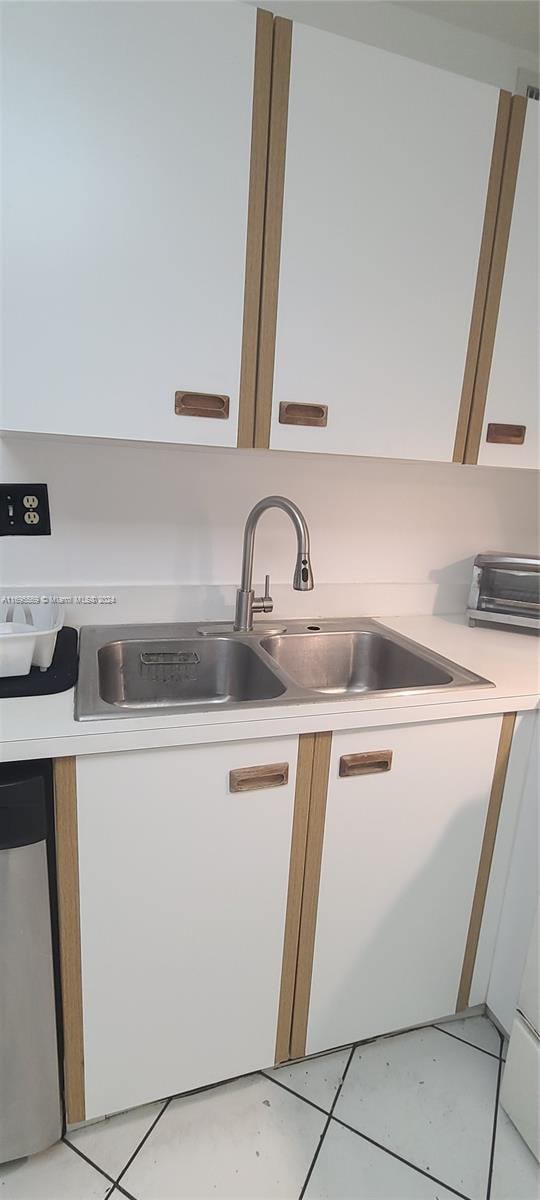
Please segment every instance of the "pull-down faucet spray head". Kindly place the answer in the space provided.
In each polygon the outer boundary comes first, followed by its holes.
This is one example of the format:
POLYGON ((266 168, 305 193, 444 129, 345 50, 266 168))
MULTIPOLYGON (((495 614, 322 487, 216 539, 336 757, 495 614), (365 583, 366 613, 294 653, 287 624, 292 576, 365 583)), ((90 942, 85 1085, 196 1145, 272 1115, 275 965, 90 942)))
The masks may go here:
POLYGON ((303 552, 299 552, 297 556, 293 580, 293 589, 299 591, 308 591, 313 590, 314 584, 309 551, 309 541, 303 552))

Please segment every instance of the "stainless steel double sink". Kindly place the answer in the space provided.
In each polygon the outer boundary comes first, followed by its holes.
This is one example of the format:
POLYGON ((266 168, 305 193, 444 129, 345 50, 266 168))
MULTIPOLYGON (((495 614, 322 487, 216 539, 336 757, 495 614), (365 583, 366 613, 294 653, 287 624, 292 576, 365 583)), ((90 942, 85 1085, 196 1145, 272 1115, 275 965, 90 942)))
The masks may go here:
POLYGON ((358 695, 383 693, 410 694, 470 687, 494 686, 488 681, 387 628, 372 619, 332 621, 290 621, 280 626, 259 624, 251 633, 234 633, 230 627, 205 624, 162 624, 83 627, 80 638, 80 663, 75 712, 78 720, 154 715, 166 713, 288 704, 336 698, 351 699, 358 695))

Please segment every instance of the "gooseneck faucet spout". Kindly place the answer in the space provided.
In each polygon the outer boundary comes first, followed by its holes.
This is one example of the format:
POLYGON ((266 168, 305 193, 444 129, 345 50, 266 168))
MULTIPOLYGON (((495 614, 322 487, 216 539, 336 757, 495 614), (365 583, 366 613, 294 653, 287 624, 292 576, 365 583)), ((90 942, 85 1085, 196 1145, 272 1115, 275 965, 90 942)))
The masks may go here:
POLYGON ((255 598, 252 583, 255 534, 259 518, 267 509, 276 508, 283 510, 290 518, 296 531, 297 541, 297 554, 292 585, 295 590, 304 591, 312 590, 314 585, 310 559, 310 543, 309 532, 306 521, 301 511, 291 500, 281 496, 269 496, 257 502, 249 514, 246 523, 244 532, 242 570, 240 587, 237 591, 234 629, 238 632, 248 632, 253 629, 253 612, 273 612, 273 602, 269 592, 269 575, 266 576, 265 596, 255 598))

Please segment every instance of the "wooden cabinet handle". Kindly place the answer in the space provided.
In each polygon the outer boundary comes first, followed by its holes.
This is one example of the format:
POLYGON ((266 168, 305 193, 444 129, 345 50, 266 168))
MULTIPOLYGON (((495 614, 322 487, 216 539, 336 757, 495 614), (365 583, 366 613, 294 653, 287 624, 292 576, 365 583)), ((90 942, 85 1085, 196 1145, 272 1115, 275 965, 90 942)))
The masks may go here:
POLYGON ((494 423, 489 423, 487 429, 486 441, 491 443, 517 445, 521 445, 525 442, 526 426, 522 425, 494 423))
POLYGON ((289 763, 277 763, 273 764, 235 769, 230 771, 229 780, 230 791, 235 793, 284 786, 288 783, 289 763))
POLYGON ((225 395, 198 393, 194 392, 176 391, 175 396, 175 415, 180 415, 221 419, 228 419, 229 413, 230 398, 225 395))
POLYGON ((348 777, 364 775, 374 773, 385 773, 391 769, 393 753, 390 749, 365 753, 345 755, 340 757, 339 772, 340 777, 348 777))
POLYGON ((316 427, 327 427, 328 409, 326 405, 295 403, 287 403, 281 402, 279 408, 279 423, 293 425, 298 425, 316 427))

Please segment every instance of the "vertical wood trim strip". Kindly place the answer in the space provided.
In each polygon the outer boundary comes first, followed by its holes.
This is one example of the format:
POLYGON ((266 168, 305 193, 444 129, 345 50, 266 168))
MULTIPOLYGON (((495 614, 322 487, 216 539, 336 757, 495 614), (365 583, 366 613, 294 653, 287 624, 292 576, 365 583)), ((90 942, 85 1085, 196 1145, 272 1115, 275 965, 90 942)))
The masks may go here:
POLYGON ((244 324, 242 328, 242 348, 240 370, 240 394, 238 420, 238 447, 249 448, 253 445, 254 429, 254 417, 256 413, 257 357, 259 330, 260 284, 262 280, 263 260, 264 212, 266 186, 266 162, 268 158, 268 146, 270 115, 270 94, 272 63, 272 43, 274 39, 274 16, 258 7, 257 14, 256 47, 254 51, 253 102, 251 132, 250 191, 247 208, 246 267, 244 290, 244 324))
POLYGON ((306 1046, 316 927, 328 785, 332 738, 331 732, 315 734, 311 796, 307 840, 304 883, 292 1028, 290 1054, 293 1059, 305 1055, 306 1046))
POLYGON ((482 432, 503 281, 525 120, 527 100, 521 96, 514 96, 512 101, 508 136, 488 287, 469 426, 465 449, 464 462, 468 464, 477 463, 482 432))
POLYGON ((269 448, 270 435, 277 317, 287 131, 290 70, 292 46, 292 21, 277 17, 274 23, 274 31, 267 186, 262 276, 261 309, 255 419, 255 448, 269 448))
POLYGON ((61 980, 64 1040, 64 1079, 66 1118, 69 1125, 85 1120, 84 1054, 81 959, 76 778, 76 761, 74 757, 54 759, 55 820, 61 980))
POLYGON ((256 380, 263 245, 265 198, 270 109, 273 32, 273 15, 265 10, 257 10, 255 49, 251 141, 244 300, 237 445, 241 448, 252 448, 254 439, 256 380))
POLYGON ((467 351, 453 457, 454 462, 463 463, 473 399, 474 388, 485 309, 499 203, 512 100, 511 92, 501 91, 499 97, 485 210, 467 351))
POLYGON ((506 713, 503 717, 481 850, 477 878, 473 900, 460 982, 456 1005, 456 1012, 461 1012, 468 1007, 472 981, 494 850, 512 740, 516 717, 516 713, 506 713))
POLYGON ((287 905, 285 927, 275 1055, 276 1064, 287 1060, 290 1055, 291 1032, 297 965, 307 837, 315 738, 315 734, 306 734, 299 737, 294 811, 291 844, 287 905))

